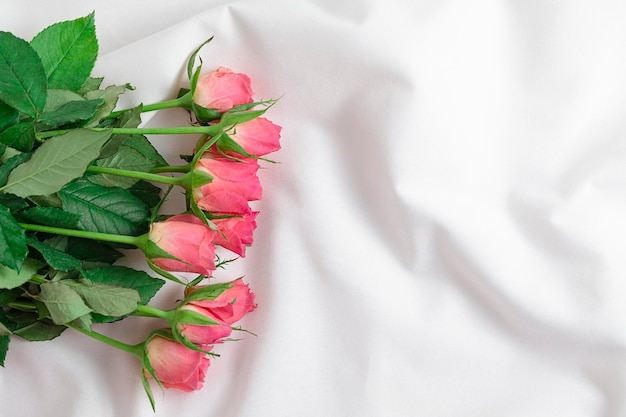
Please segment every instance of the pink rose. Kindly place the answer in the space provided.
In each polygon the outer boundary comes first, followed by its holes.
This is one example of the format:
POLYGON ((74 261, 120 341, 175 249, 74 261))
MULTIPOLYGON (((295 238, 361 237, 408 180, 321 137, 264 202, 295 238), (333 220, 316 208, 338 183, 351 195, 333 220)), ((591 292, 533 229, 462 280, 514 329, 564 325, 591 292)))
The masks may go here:
POLYGON ((206 173, 213 177, 211 182, 195 189, 194 196, 199 207, 208 212, 223 214, 244 215, 252 214, 248 202, 260 199, 262 195, 262 188, 257 173, 259 166, 257 161, 253 159, 239 161, 221 157, 211 157, 211 153, 206 153, 206 157, 200 159, 195 169, 206 173))
POLYGON ((153 242, 162 250, 179 259, 157 258, 151 259, 154 264, 163 270, 181 272, 191 272, 209 276, 215 268, 215 248, 213 242, 216 232, 212 230, 197 217, 190 214, 181 214, 169 218, 162 222, 156 222, 152 224, 149 234, 149 239, 153 242))
POLYGON ((152 337, 146 344, 146 353, 157 379, 162 383, 165 388, 169 388, 181 390, 189 392, 202 388, 210 362, 206 354, 190 349, 179 343, 169 339, 157 335, 152 337))
POLYGON ((257 156, 262 156, 281 149, 279 141, 282 127, 263 117, 259 117, 249 121, 239 124, 234 127, 233 132, 228 135, 248 153, 257 156))
POLYGON ((220 233, 217 233, 213 241, 214 244, 221 246, 237 254, 243 258, 245 256, 246 246, 253 244, 253 233, 256 227, 256 217, 259 212, 252 212, 251 214, 240 217, 233 217, 213 220, 213 222, 218 228, 220 233))
MULTIPOLYGON (((238 279, 227 289, 213 299, 196 300, 188 302, 188 305, 192 305, 204 311, 206 315, 217 318, 219 320, 230 325, 240 320, 246 314, 254 310, 257 306, 255 303, 255 295, 251 291, 248 284, 243 283, 242 279, 238 279)), ((194 291, 202 287, 194 287, 187 295, 192 295, 194 291)))
POLYGON ((222 113, 226 112, 236 106, 243 104, 251 103, 253 94, 250 78, 246 75, 241 73, 235 73, 228 68, 220 67, 218 69, 211 72, 200 78, 197 83, 193 98, 194 102, 198 105, 207 108, 215 109, 222 113))
POLYGON ((230 336, 232 329, 230 325, 223 322, 218 318, 211 314, 211 312, 196 306, 193 304, 186 304, 180 307, 180 310, 189 310, 203 315, 219 323, 220 324, 208 325, 196 325, 184 323, 178 323, 177 325, 180 332, 189 342, 200 345, 209 345, 222 342, 222 338, 230 336))

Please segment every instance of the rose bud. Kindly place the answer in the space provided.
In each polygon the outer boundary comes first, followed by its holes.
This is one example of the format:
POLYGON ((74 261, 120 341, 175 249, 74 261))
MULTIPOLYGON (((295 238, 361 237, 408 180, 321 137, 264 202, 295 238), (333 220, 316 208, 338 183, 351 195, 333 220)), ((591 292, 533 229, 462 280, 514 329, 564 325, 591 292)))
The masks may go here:
MULTIPOLYGON (((231 286, 212 299, 204 299, 194 300, 186 303, 204 311, 207 316, 214 317, 224 323, 231 325, 239 320, 246 314, 254 310, 258 306, 255 302, 255 295, 250 289, 240 278, 231 284, 231 286)), ((207 287, 201 286, 192 288, 186 296, 192 297, 195 292, 207 287)))
POLYGON ((190 342, 199 345, 209 345, 222 342, 222 338, 230 336, 232 329, 230 325, 223 322, 218 318, 211 314, 211 312, 191 304, 185 304, 180 307, 179 310, 186 311, 191 311, 197 313, 215 321, 215 324, 201 325, 182 322, 177 322, 178 332, 190 342))
POLYGON ((228 68, 220 67, 217 69, 207 74, 199 79, 193 96, 193 100, 196 105, 207 108, 214 109, 221 113, 223 113, 238 105, 251 103, 253 94, 250 78, 245 74, 239 73, 235 73, 228 68))
POLYGON ((215 267, 215 247, 212 243, 217 233, 195 216, 190 214, 182 214, 173 216, 162 222, 154 222, 151 226, 148 237, 161 250, 175 257, 179 260, 162 257, 150 258, 157 267, 167 271, 184 272, 191 272, 210 276, 215 267))
POLYGON ((218 245, 235 253, 243 258, 246 256, 246 246, 252 245, 253 241, 254 229, 256 229, 256 217, 259 213, 253 212, 249 214, 239 217, 230 217, 212 220, 219 230, 213 240, 213 244, 218 245))
POLYGON ((219 214, 250 215, 251 211, 248 202, 260 199, 262 195, 262 188, 257 173, 259 166, 258 161, 251 159, 241 161, 220 157, 211 157, 211 153, 206 153, 207 157, 200 158, 194 169, 210 176, 212 180, 208 183, 194 189, 193 194, 199 207, 205 211, 219 214))
POLYGON ((205 353, 193 350, 177 342, 161 336, 155 335, 147 341, 145 349, 148 359, 156 377, 161 383, 166 388, 176 389, 189 392, 202 388, 208 368, 211 362, 205 353))
MULTIPOLYGON (((239 124, 234 127, 232 133, 229 132, 229 136, 233 140, 249 154, 257 156, 263 156, 280 149, 280 135, 282 127, 263 117, 256 118, 239 124)), ((235 151, 227 151, 227 153, 237 155, 235 151)))

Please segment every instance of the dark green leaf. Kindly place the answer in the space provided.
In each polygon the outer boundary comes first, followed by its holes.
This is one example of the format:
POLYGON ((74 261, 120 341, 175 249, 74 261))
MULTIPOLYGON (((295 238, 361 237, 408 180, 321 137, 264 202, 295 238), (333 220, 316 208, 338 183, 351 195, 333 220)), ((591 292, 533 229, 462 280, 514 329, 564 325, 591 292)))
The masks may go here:
POLYGON ((95 29, 94 17, 93 13, 89 15, 75 20, 56 23, 41 31, 31 42, 32 47, 37 51, 44 66, 50 88, 58 88, 76 91, 81 88, 90 75, 96 60, 98 52, 98 44, 95 29))
MULTIPOLYGON (((19 271, 22 266, 27 254, 26 237, 25 231, 19 225, 7 207, 0 206, 0 262, 7 270, 12 271, 17 275, 17 271, 19 271)), ((0 281, 0 288, 11 288, 13 287, 3 285, 4 283, 0 281)), ((4 280, 4 275, 1 279, 4 280)))
POLYGON ((103 99, 94 99, 92 100, 72 101, 64 104, 54 111, 49 112, 45 112, 40 116, 40 121, 50 127, 58 127, 90 119, 96 112, 99 106, 103 103, 103 99))
POLYGON ((23 122, 12 126, 3 131, 0 135, 0 143, 11 147, 23 152, 30 152, 35 142, 35 128, 33 124, 28 122, 23 122))
POLYGON ((40 58, 33 48, 25 41, 7 32, 0 32, 0 100, 17 110, 31 117, 36 119, 43 110, 46 103, 47 91, 46 75, 40 58))
POLYGON ((78 214, 68 212, 56 207, 45 207, 37 206, 21 212, 19 216, 28 222, 57 227, 73 229, 77 228, 80 218, 78 214))
POLYGON ((149 208, 153 208, 160 202, 161 198, 162 189, 156 186, 149 182, 145 181, 139 181, 132 186, 129 190, 132 194, 144 202, 149 208))
POLYGON ((63 187, 59 192, 59 196, 63 202, 63 206, 66 211, 80 215, 81 219, 79 223, 80 228, 88 231, 127 235, 137 235, 145 232, 147 218, 149 214, 148 208, 143 202, 126 190, 118 187, 105 187, 94 184, 85 179, 79 179, 63 187))
POLYGON ((4 367, 5 360, 7 355, 10 341, 10 336, 6 335, 7 336, 0 336, 0 366, 4 367))
POLYGON ((76 291, 83 299, 88 306, 96 313, 111 316, 122 316, 127 315, 135 311, 140 300, 138 292, 134 289, 94 282, 87 279, 79 280, 68 280, 64 282, 76 291))
POLYGON ((19 122, 19 112, 10 106, 0 101, 0 132, 13 125, 19 122))
POLYGON ((164 284, 164 280, 154 277, 143 271, 121 266, 110 266, 112 267, 99 268, 90 270, 85 273, 86 278, 93 282, 132 289, 136 290, 140 296, 142 304, 147 304, 150 300, 164 284))
POLYGON ((31 341, 46 341, 51 340, 59 336, 68 327, 61 325, 57 325, 47 320, 38 320, 30 324, 15 330, 14 333, 26 340, 31 341))
POLYGON ((30 160, 14 169, 9 176, 8 182, 0 191, 6 191, 24 198, 34 195, 46 195, 54 193, 74 178, 80 177, 85 171, 87 167, 98 155, 102 146, 111 135, 111 131, 97 131, 77 129, 60 136, 50 138, 34 152, 30 160))
POLYGON ((144 105, 140 105, 136 107, 125 111, 121 115, 117 117, 113 125, 114 127, 125 128, 131 128, 138 127, 141 123, 141 117, 143 106, 144 105))
POLYGON ((15 288, 11 289, 4 289, 0 290, 0 306, 6 305, 7 304, 15 300, 23 294, 23 290, 19 288, 15 288))
POLYGON ((133 135, 123 142, 123 145, 134 150, 139 153, 145 158, 150 161, 156 166, 166 166, 169 164, 167 162, 152 144, 145 136, 141 135, 133 135))
POLYGON ((40 285, 41 291, 38 298, 44 303, 48 310, 52 319, 55 324, 65 324, 91 312, 91 310, 85 303, 77 292, 63 281, 55 281, 51 282, 46 282, 40 285))
POLYGON ((8 327, 10 331, 14 332, 18 329, 25 326, 29 325, 42 318, 38 314, 34 312, 30 312, 19 310, 15 308, 11 308, 6 311, 5 316, 4 322, 0 312, 0 320, 8 327))
POLYGON ((112 264, 117 260, 123 257, 123 254, 106 244, 91 240, 72 238, 67 239, 67 253, 79 259, 85 263, 100 264, 112 264))
POLYGON ((0 194, 0 205, 7 207, 13 214, 29 206, 26 200, 16 196, 9 194, 0 194))
POLYGON ((8 178, 12 171, 19 165, 29 160, 32 154, 30 153, 19 153, 10 158, 3 164, 0 167, 0 187, 1 187, 7 184, 8 178))
POLYGON ((31 237, 27 239, 28 244, 39 252, 50 267, 62 271, 67 271, 80 268, 81 264, 79 260, 64 252, 47 245, 31 237))
MULTIPOLYGON (((142 105, 128 110, 124 112, 114 120, 111 120, 111 128, 133 128, 138 127, 141 122, 141 113, 142 105)), ((99 159, 110 157, 116 153, 124 141, 131 136, 127 134, 114 134, 104 147, 102 149, 99 159)))
POLYGON ((2 265, 0 265, 0 289, 9 289, 16 288, 30 280, 44 264, 38 261, 27 258, 24 262, 19 272, 2 265))

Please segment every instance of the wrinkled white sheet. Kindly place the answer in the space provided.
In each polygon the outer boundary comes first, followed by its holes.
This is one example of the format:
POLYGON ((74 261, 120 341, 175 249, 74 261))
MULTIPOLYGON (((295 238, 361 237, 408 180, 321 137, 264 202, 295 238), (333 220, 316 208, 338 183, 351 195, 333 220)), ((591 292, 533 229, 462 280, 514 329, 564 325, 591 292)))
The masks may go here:
MULTIPOLYGON (((5 369, 0 369, 0 415, 10 417, 146 417, 150 416, 291 417, 450 417, 625 416, 626 404, 626 5, 618 1, 598 1, 258 0, 96 1, 2 0, 0 27, 29 39, 47 24, 95 12, 101 55, 95 72, 112 84, 131 82, 137 90, 126 95, 123 106, 169 98, 184 84, 184 64, 190 51, 212 34, 216 40, 201 52, 206 69, 222 65, 250 74, 258 98, 283 97, 267 116, 283 127, 283 150, 272 156, 280 162, 261 172, 265 191, 256 238, 247 258, 225 269, 229 279, 243 272, 257 294, 259 306, 242 324, 256 335, 220 347, 201 392, 156 391, 157 412, 153 413, 144 395, 135 358, 69 331, 51 343, 12 342, 5 369)), ((144 318, 101 330, 129 342, 140 340, 151 324, 144 318)), ((191 143, 187 138, 154 138, 166 157, 173 161, 191 143)), ((180 114, 164 113, 146 118, 147 126, 163 126, 180 120, 180 114)), ((165 292, 154 302, 169 306, 178 294, 165 292)))

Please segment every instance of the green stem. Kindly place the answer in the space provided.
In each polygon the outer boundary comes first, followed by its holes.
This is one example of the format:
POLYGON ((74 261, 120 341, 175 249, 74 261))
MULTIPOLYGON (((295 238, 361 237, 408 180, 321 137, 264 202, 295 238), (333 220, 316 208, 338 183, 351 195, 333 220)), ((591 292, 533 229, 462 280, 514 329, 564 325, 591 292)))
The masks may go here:
POLYGON ((69 229, 56 227, 24 223, 18 223, 22 228, 26 230, 38 232, 49 233, 66 236, 90 239, 115 243, 126 244, 135 246, 141 248, 145 245, 146 236, 129 236, 79 230, 69 229))
POLYGON ((88 172, 95 173, 115 175, 120 176, 133 178, 155 182, 171 185, 180 185, 180 179, 178 178, 159 175, 153 173, 112 168, 95 166, 89 166, 87 169, 88 172))
MULTIPOLYGON (((191 96, 192 95, 188 93, 176 99, 168 100, 156 103, 148 104, 141 107, 141 112, 147 112, 170 108, 183 107, 181 108, 190 109, 192 100, 191 96)), ((115 111, 110 114, 106 119, 116 118, 129 109, 125 109, 123 110, 115 111)))
POLYGON ((46 280, 44 276, 36 274, 35 274, 30 277, 29 282, 36 284, 42 284, 46 282, 46 280))
POLYGON ((138 304, 136 311, 132 315, 147 317, 152 317, 161 318, 169 321, 170 312, 166 311, 156 308, 145 305, 138 304))
MULTIPOLYGON (((176 127, 154 128, 89 128, 89 130, 100 132, 103 131, 110 131, 114 134, 131 135, 135 134, 148 135, 165 134, 169 135, 192 134, 202 134, 212 136, 220 132, 223 127, 219 122, 218 124, 206 126, 190 126, 176 127)), ((36 133, 36 138, 43 139, 62 135, 69 132, 71 129, 63 129, 59 130, 55 130, 36 133)))
POLYGON ((188 173, 191 168, 191 164, 188 164, 184 165, 179 165, 171 166, 169 165, 165 166, 161 166, 155 167, 150 170, 151 173, 188 173))
POLYGON ((79 327, 68 323, 66 326, 82 333, 92 338, 116 348, 130 353, 136 356, 141 359, 143 356, 143 344, 134 345, 130 345, 125 343, 109 337, 97 332, 79 327))

